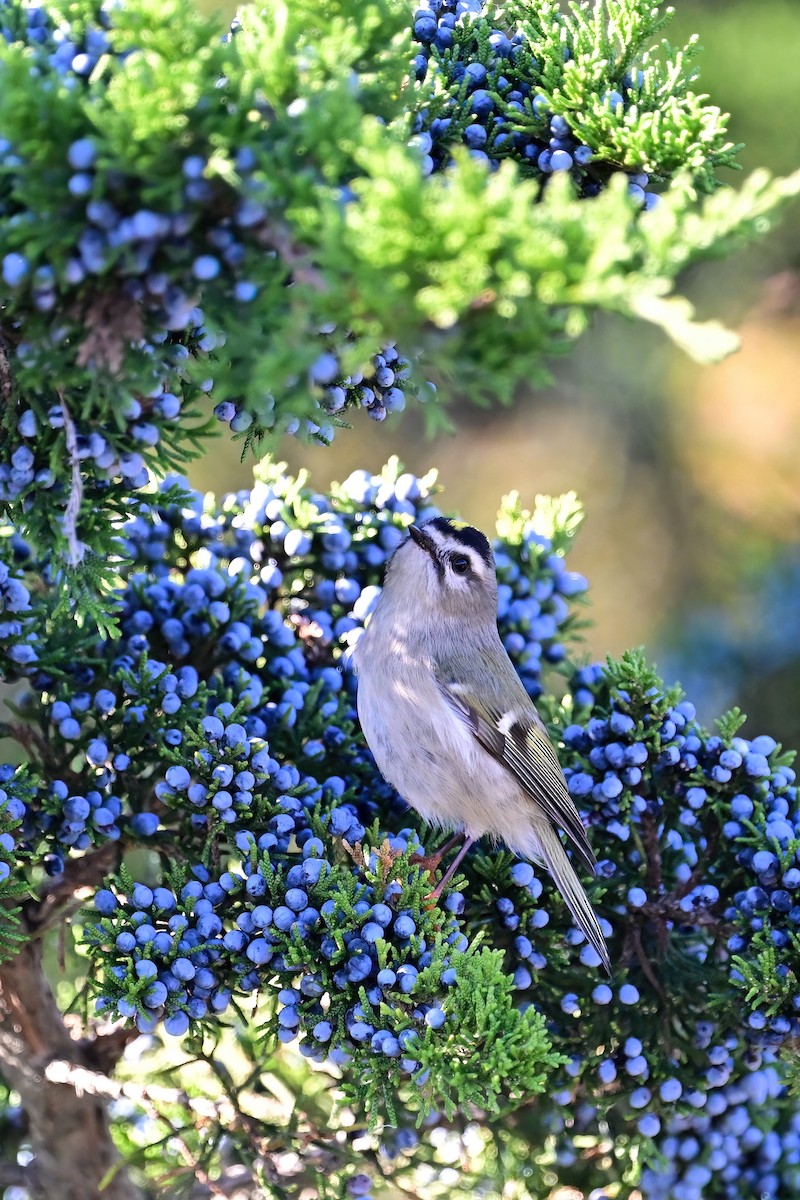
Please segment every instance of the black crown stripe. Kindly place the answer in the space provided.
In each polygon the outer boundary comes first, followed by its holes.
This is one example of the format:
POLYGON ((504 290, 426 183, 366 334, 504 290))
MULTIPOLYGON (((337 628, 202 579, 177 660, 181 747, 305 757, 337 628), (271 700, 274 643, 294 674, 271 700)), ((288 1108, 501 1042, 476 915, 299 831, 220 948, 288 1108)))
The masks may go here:
POLYGON ((426 524, 434 528, 440 533, 450 538, 454 541, 476 552, 487 566, 491 567, 493 562, 491 547, 486 537, 482 532, 471 526, 456 524, 444 517, 436 517, 426 524))

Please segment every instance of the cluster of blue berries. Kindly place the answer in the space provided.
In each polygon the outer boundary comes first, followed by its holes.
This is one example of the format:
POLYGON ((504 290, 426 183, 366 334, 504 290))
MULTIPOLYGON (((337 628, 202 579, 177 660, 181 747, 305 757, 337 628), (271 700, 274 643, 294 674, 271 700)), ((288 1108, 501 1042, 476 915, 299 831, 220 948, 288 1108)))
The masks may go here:
MULTIPOLYGON (((576 1055, 566 1067, 566 1080, 556 1079, 551 1096, 558 1108, 542 1115, 540 1134, 555 1134, 560 1183, 586 1186, 585 1164, 575 1143, 580 1137, 595 1135, 599 1118, 635 1137, 645 1156, 637 1188, 644 1200, 710 1200, 734 1200, 753 1195, 776 1197, 794 1194, 800 1181, 800 1121, 794 1104, 787 1103, 787 1090, 774 1049, 755 1050, 747 1039, 725 1031, 706 1018, 696 1020, 689 1042, 694 1062, 684 1064, 674 1057, 671 1072, 653 1076, 650 1067, 658 1057, 656 1048, 630 1036, 617 1054, 595 1060, 599 1085, 574 1084, 581 1068, 576 1055), (657 1154, 653 1157, 647 1148, 654 1142, 657 1154)), ((617 1181, 603 1170, 591 1173, 592 1187, 609 1186, 617 1181)))
MULTIPOLYGON (((221 400, 214 408, 214 415, 238 435, 257 430, 263 432, 277 430, 292 436, 301 435, 329 445, 335 436, 336 425, 332 418, 354 409, 364 409, 373 420, 383 421, 388 414, 404 411, 407 395, 420 395, 419 387, 411 380, 412 362, 400 354, 395 343, 386 344, 370 358, 368 366, 364 370, 345 373, 341 363, 341 356, 333 340, 338 328, 332 323, 320 331, 326 338, 327 345, 308 370, 308 389, 320 408, 319 420, 289 414, 282 416, 277 412, 274 395, 265 396, 254 407, 232 399, 221 400)), ((436 390, 432 383, 427 383, 425 398, 436 390)))
MULTIPOLYGON (((636 699, 623 687, 613 691, 603 715, 592 716, 586 722, 570 724, 563 732, 564 743, 572 753, 574 765, 566 770, 569 790, 574 799, 589 809, 591 824, 601 826, 605 832, 624 842, 630 837, 629 817, 640 817, 660 799, 671 796, 672 775, 677 774, 683 779, 698 766, 698 756, 704 744, 693 704, 685 699, 672 705, 657 688, 650 688, 645 696, 636 699)), ((602 668, 583 668, 578 674, 576 691, 581 691, 588 677, 602 677, 602 668)))
MULTIPOLYGON (((331 344, 311 365, 308 375, 309 392, 315 397, 320 408, 319 420, 292 415, 281 417, 276 411, 274 397, 270 396, 260 401, 256 410, 232 399, 220 401, 214 408, 215 417, 229 425, 232 432, 241 434, 256 429, 263 431, 277 429, 292 436, 300 434, 329 445, 335 436, 335 424, 330 418, 353 409, 364 409, 373 420, 382 421, 388 414, 404 411, 407 391, 416 395, 417 386, 410 382, 411 362, 400 355, 395 344, 389 344, 373 355, 366 370, 345 373, 335 346, 331 344)), ((324 330, 330 338, 337 330, 332 324, 324 330)))
MULTIPOLYGON (((75 233, 72 251, 57 268, 46 257, 34 262, 15 249, 2 258, 2 280, 12 292, 28 291, 34 310, 43 314, 53 312, 63 291, 106 276, 112 265, 124 280, 122 291, 129 302, 142 303, 151 314, 157 341, 166 342, 169 330, 195 329, 203 323, 193 298, 199 282, 211 279, 220 271, 220 262, 211 255, 197 256, 182 275, 173 257, 215 193, 211 183, 202 180, 205 160, 189 157, 184 163, 183 211, 175 216, 138 205, 133 179, 123 171, 107 171, 99 165, 98 138, 86 134, 66 145, 62 162, 54 165, 49 187, 55 188, 59 166, 65 190, 64 203, 71 217, 83 214, 83 228, 75 233)), ((37 75, 55 74, 73 93, 88 89, 90 77, 100 58, 114 53, 107 35, 113 24, 114 6, 106 2, 96 10, 96 21, 69 23, 58 11, 39 4, 24 5, 5 0, 0 7, 3 35, 10 45, 25 45, 35 58, 37 75)), ((18 227, 36 218, 15 202, 14 173, 25 173, 27 162, 0 127, 0 161, 4 167, 0 211, 18 227)), ((153 444, 146 417, 132 417, 143 429, 129 431, 129 443, 153 444)), ((19 419, 35 432, 35 415, 26 409, 19 419)), ((161 401, 161 408, 178 408, 176 397, 161 401)), ((31 350, 23 345, 20 365, 26 366, 31 350)), ((114 453, 92 446, 92 458, 114 453)), ((246 161, 236 166, 247 173, 246 161)), ((156 346, 143 344, 152 355, 156 346)))
POLYGON ((763 1064, 754 1064, 735 1080, 709 1092, 690 1095, 684 1111, 665 1120, 659 1146, 662 1156, 659 1163, 645 1166, 640 1184, 644 1200, 703 1200, 712 1195, 725 1200, 737 1200, 745 1196, 776 1197, 794 1195, 800 1186, 800 1114, 785 1105, 786 1090, 773 1055, 765 1055, 763 1064))
POLYGON ((0 900, 3 906, 3 919, 0 923, 0 961, 14 956, 26 940, 27 931, 20 920, 18 906, 21 900, 30 896, 30 886, 25 873, 25 865, 31 861, 29 847, 24 837, 22 826, 35 790, 35 783, 30 777, 27 768, 0 763, 0 900))
MULTIPOLYGON (((321 354, 311 367, 310 378, 312 384, 323 389, 322 406, 329 414, 337 414, 354 407, 365 409, 373 420, 382 421, 388 414, 404 411, 406 400, 404 387, 411 375, 411 362, 399 353, 395 343, 384 345, 371 359, 369 371, 344 374, 337 356, 332 349, 321 354)), ((329 335, 335 333, 335 327, 325 330, 329 335)))
MULTIPOLYGON (((13 676, 21 670, 25 671, 35 664, 38 658, 36 646, 38 637, 30 619, 31 612, 30 593, 23 580, 20 568, 13 561, 0 561, 0 678, 13 676)), ((0 543, 0 553, 4 555, 11 549, 8 541, 0 543)), ((8 559, 12 559, 14 555, 8 554, 8 559)))
MULTIPOLYGON (((553 895, 546 872, 537 872, 529 862, 512 860, 510 855, 502 854, 491 859, 479 859, 473 866, 468 859, 465 868, 471 886, 462 893, 455 893, 446 900, 452 912, 463 918, 467 926, 492 926, 492 944, 504 950, 506 966, 521 1001, 526 994, 535 998, 536 1006, 556 1028, 563 1019, 563 1014, 579 1014, 582 1003, 573 987, 550 989, 547 980, 557 961, 560 965, 559 978, 567 959, 571 960, 573 970, 589 977, 597 985, 592 992, 593 1003, 613 1007, 635 1003, 639 998, 637 990, 623 977, 612 986, 606 985, 600 958, 581 933, 573 927, 571 917, 560 905, 553 906, 553 895)), ((616 929, 602 914, 599 919, 604 936, 614 942, 616 929)), ((593 896, 603 894, 590 881, 589 893, 593 896)), ((585 981, 580 993, 586 991, 585 981)))
MULTIPOLYGON (((74 418, 65 403, 52 397, 10 408, 4 417, 11 448, 7 461, 0 463, 0 501, 11 502, 29 500, 50 489, 61 499, 64 481, 56 476, 50 464, 54 447, 58 446, 65 457, 74 461, 87 476, 101 484, 114 481, 126 496, 147 483, 150 477, 147 467, 154 465, 162 438, 169 442, 181 427, 181 415, 188 402, 206 390, 205 385, 198 387, 188 380, 185 370, 190 352, 182 345, 176 344, 163 352, 168 363, 162 363, 145 385, 148 391, 140 396, 129 396, 117 409, 117 428, 106 428, 103 432, 74 418), (159 375, 164 369, 170 371, 167 377, 159 375)), ((37 361, 33 347, 23 344, 16 349, 20 367, 33 367, 37 361)))
MULTIPOLYGON (((779 952, 788 949, 800 911, 792 893, 800 884, 795 858, 800 829, 795 773, 773 737, 707 734, 698 723, 693 704, 670 695, 643 672, 638 693, 612 680, 601 667, 581 668, 573 682, 574 712, 582 717, 562 731, 568 754, 565 771, 571 796, 585 810, 596 840, 608 847, 608 857, 600 861, 600 874, 611 880, 623 869, 618 843, 630 869, 626 906, 651 936, 659 929, 674 930, 698 956, 706 956, 727 922, 735 922, 739 928, 723 941, 730 956, 770 947, 779 952), (651 854, 657 849, 661 860, 658 872, 641 855, 641 836, 648 837, 651 854)), ((800 999, 792 996, 793 969, 787 960, 777 967, 785 985, 787 1007, 775 1016, 786 1038, 796 1034, 800 999)), ((732 966, 731 979, 741 985, 743 976, 732 966)))
POLYGON ((141 882, 132 886, 124 907, 111 889, 101 889, 95 896, 95 909, 102 922, 87 929, 87 936, 94 946, 105 937, 111 938, 119 962, 107 967, 107 990, 97 1001, 98 1012, 113 1008, 118 1015, 135 1019, 140 1032, 150 1032, 163 1016, 167 1032, 177 1036, 187 1032, 191 1019, 199 1019, 209 1012, 222 1013, 230 1001, 230 991, 220 985, 218 975, 213 969, 225 949, 219 936, 223 924, 213 910, 226 895, 218 883, 211 884, 208 872, 201 866, 194 869, 195 878, 184 884, 178 894, 166 887, 149 887, 141 882))
POLYGON ((9 764, 0 764, 0 894, 7 895, 7 885, 14 875, 19 879, 21 861, 27 856, 22 832, 22 824, 26 816, 34 789, 25 767, 17 768, 9 764))
POLYGON ((0 34, 8 44, 23 42, 34 51, 39 69, 47 67, 63 78, 68 88, 73 89, 81 82, 85 84, 101 57, 112 52, 107 33, 111 23, 113 4, 105 3, 96 7, 95 20, 88 22, 81 31, 63 19, 58 11, 37 3, 21 5, 4 0, 0 7, 0 34))
MULTIPOLYGON (((426 175, 449 167, 454 145, 464 145, 473 157, 495 170, 505 158, 516 160, 523 172, 544 182, 555 173, 569 173, 584 198, 596 196, 618 164, 604 160, 603 148, 589 146, 576 137, 566 116, 552 111, 549 99, 538 90, 543 86, 540 66, 531 49, 523 28, 494 27, 493 21, 502 19, 482 0, 422 0, 414 14, 413 37, 420 47, 414 61, 416 77, 426 100, 432 83, 436 85, 428 103, 422 103, 415 122, 414 141, 423 157, 423 169, 426 175)), ((610 115, 620 115, 637 102, 643 80, 642 71, 626 71, 615 88, 610 88, 603 98, 610 115)), ((645 191, 650 181, 647 173, 630 172, 629 193, 649 209, 658 203, 658 194, 645 191)), ((552 20, 559 25, 562 17, 554 12, 552 20)), ((572 56, 565 44, 565 58, 572 56)))
MULTIPOLYGON (((447 989, 457 981, 457 966, 468 944, 455 919, 419 906, 420 887, 410 890, 391 874, 394 856, 420 848, 411 830, 369 853, 362 884, 309 828, 301 829, 278 799, 275 815, 260 835, 241 829, 235 836, 228 868, 212 876, 206 867, 195 864, 188 879, 172 888, 125 881, 96 893, 95 906, 99 919, 86 932, 93 952, 101 958, 106 973, 96 1007, 136 1021, 141 1032, 150 1032, 162 1018, 168 1034, 183 1035, 193 1022, 223 1011, 234 996, 265 989, 277 977, 274 1029, 280 1043, 301 1039, 300 1052, 318 1062, 330 1058, 341 1065, 366 1051, 394 1061, 398 1071, 412 1076, 420 1065, 413 1052, 418 1036, 442 1028, 447 1018, 447 989), (301 851, 289 849, 295 836, 301 851)), ((332 807, 323 823, 330 832, 342 829, 351 839, 363 838, 364 830, 344 808, 332 807)))
POLYGON ((742 759, 741 768, 761 783, 761 787, 739 787, 731 800, 729 817, 722 830, 733 851, 732 873, 737 887, 722 915, 737 926, 726 942, 731 958, 730 978, 741 989, 750 985, 742 973, 745 964, 765 952, 770 972, 773 968, 780 996, 748 1013, 748 1025, 760 1039, 772 1044, 796 1040, 800 1033, 800 978, 793 952, 800 923, 800 810, 795 772, 785 761, 775 771, 769 765, 778 750, 773 739, 764 735, 749 742, 737 737, 731 745, 732 754, 742 759))
POLYGON ((64 872, 65 856, 74 851, 83 851, 107 841, 118 841, 122 832, 120 819, 123 813, 123 801, 109 790, 87 789, 85 794, 76 792, 64 780, 54 779, 45 791, 37 795, 35 804, 28 808, 23 825, 23 831, 32 849, 40 855, 47 874, 55 876, 64 872))
POLYGON ((754 1049, 749 1040, 732 1033, 726 1034, 707 1020, 696 1020, 693 1046, 695 1059, 691 1074, 684 1069, 676 1057, 671 1060, 672 1072, 661 1070, 658 1076, 651 1074, 651 1062, 658 1057, 636 1037, 627 1037, 616 1057, 605 1057, 597 1065, 597 1076, 603 1086, 609 1088, 627 1075, 633 1088, 626 1097, 631 1116, 637 1119, 637 1129, 645 1137, 655 1137, 680 1119, 675 1115, 701 1111, 706 1115, 718 1115, 728 1107, 726 1092, 730 1085, 747 1087, 754 1074, 760 1073, 763 1063, 774 1061, 774 1055, 754 1049))
MULTIPOLYGON (((44 314, 55 308, 60 292, 104 275, 113 267, 124 281, 123 294, 149 314, 155 331, 196 330, 203 323, 196 313, 197 286, 214 281, 224 269, 236 272, 246 254, 241 243, 265 218, 267 209, 253 175, 257 160, 252 150, 243 147, 234 165, 241 182, 237 206, 231 220, 216 219, 205 239, 207 252, 192 255, 191 232, 222 206, 224 188, 209 170, 209 154, 187 152, 181 164, 181 211, 155 210, 140 202, 136 180, 122 170, 109 171, 102 166, 99 139, 88 133, 66 145, 60 169, 65 190, 64 203, 72 217, 81 212, 84 224, 74 239, 73 252, 58 269, 45 259, 35 263, 16 250, 4 255, 1 275, 8 288, 29 290, 35 310, 44 314)), ((57 74, 73 92, 88 88, 90 77, 100 57, 114 53, 107 37, 114 23, 114 4, 97 6, 97 24, 65 21, 59 12, 42 5, 24 5, 4 0, 0 12, 6 42, 26 45, 34 55, 39 75, 57 74)), ((35 218, 12 203, 14 171, 25 173, 26 162, 0 128, 0 159, 4 165, 3 211, 19 225, 35 218)), ((245 304, 254 298, 256 284, 239 279, 235 300, 245 304)), ((120 65, 130 51, 117 56, 120 65)))
MULTIPOLYGON (((7 501, 15 500, 34 485, 43 488, 53 485, 54 479, 52 471, 45 467, 37 470, 35 452, 24 443, 17 446, 12 452, 8 461, 0 464, 0 500, 7 501)), ((32 410, 28 409, 19 422, 19 432, 29 431, 31 436, 35 436, 37 427, 32 410)))
MULTIPOLYGON (((462 992, 473 960, 465 940, 479 930, 503 959, 503 977, 516 1006, 542 1018, 570 1060, 550 1073, 555 1112, 579 1102, 597 1115, 612 1103, 645 1139, 661 1139, 701 1093, 707 1107, 797 1034, 790 938, 796 872, 790 863, 798 817, 793 774, 771 739, 706 734, 690 703, 667 691, 637 654, 608 667, 571 667, 568 650, 586 581, 565 566, 574 517, 564 508, 561 524, 505 508, 498 554, 500 632, 531 694, 539 695, 546 666, 573 673, 563 707, 544 694, 542 711, 556 719, 570 791, 587 819, 600 870, 587 885, 611 948, 615 976, 609 981, 545 877, 505 853, 470 854, 463 865, 468 887, 427 908, 428 879, 407 862, 430 836, 380 779, 357 731, 350 651, 378 597, 383 569, 409 523, 438 514, 433 478, 417 479, 393 461, 379 476, 357 471, 325 496, 268 467, 260 484, 215 506, 195 495, 155 502, 122 529, 132 561, 119 591, 121 640, 96 641, 82 660, 54 672, 46 645, 28 671, 27 720, 40 720, 52 761, 69 757, 71 772, 33 790, 20 808, 20 865, 35 859, 57 873, 68 857, 112 841, 145 843, 158 853, 165 873, 140 882, 122 875, 99 895, 90 951, 105 972, 98 1000, 103 1011, 179 1035, 218 1017, 235 997, 262 990, 274 998, 273 1034, 315 1061, 334 1060, 373 1086, 447 1086, 436 1072, 437 1039, 467 1036, 462 992), (786 979, 786 1006, 776 1013, 764 994, 742 1006, 740 990, 732 999, 727 1023, 687 1058, 651 1032, 666 995, 679 995, 699 1022, 708 998, 701 987, 686 995, 685 978, 722 960, 732 982, 739 985, 767 937, 786 979)), ((12 580, 39 570, 18 545, 12 580)))
MULTIPOLYGON (((266 462, 260 470, 262 477, 251 489, 224 498, 221 504, 205 511, 201 495, 192 492, 180 505, 154 503, 151 521, 142 516, 128 523, 123 530, 126 549, 136 564, 146 565, 147 573, 160 579, 186 567, 187 555, 202 549, 221 568, 244 563, 253 583, 265 591, 271 606, 281 597, 290 597, 290 623, 296 627, 312 622, 308 606, 317 601, 319 608, 313 615, 330 624, 330 616, 350 613, 362 593, 379 585, 386 564, 411 520, 422 521, 437 516, 435 475, 418 478, 404 471, 393 458, 379 476, 364 470, 355 471, 327 495, 315 491, 266 462)), ((341 638, 353 627, 338 626, 334 635, 341 638)), ((366 599, 373 604, 376 597, 369 591, 366 599)))
POLYGON ((575 622, 574 599, 585 594, 589 584, 581 574, 567 570, 563 553, 556 552, 551 538, 529 526, 518 546, 497 547, 496 562, 498 581, 498 615, 503 633, 503 643, 529 693, 535 698, 542 692, 541 675, 545 667, 563 662, 575 622))
MULTIPOLYGON (((147 646, 141 646, 135 659, 129 654, 111 658, 108 677, 89 680, 90 686, 66 699, 55 699, 45 710, 53 751, 73 755, 73 773, 82 777, 82 788, 55 780, 28 815, 26 831, 40 851, 47 842, 52 874, 63 869, 63 854, 125 834, 136 839, 152 839, 178 822, 186 848, 194 844, 198 851, 226 828, 261 817, 277 793, 282 810, 295 816, 281 818, 293 832, 300 832, 299 814, 307 814, 318 805, 324 788, 342 796, 346 784, 340 776, 331 776, 320 783, 308 772, 320 763, 330 768, 338 754, 357 758, 349 719, 345 731, 336 723, 350 714, 349 700, 338 695, 342 682, 336 671, 312 684, 293 673, 275 673, 272 698, 262 689, 260 677, 230 664, 210 668, 202 686, 194 666, 170 667, 147 655, 147 646), (149 785, 141 790, 135 783, 144 768, 150 773, 149 785), (299 732, 296 727, 307 699, 312 708, 299 732), (325 684, 335 680, 336 691, 325 684)), ((363 837, 363 827, 355 820, 351 836, 363 837)), ((293 667, 303 662, 298 647, 293 667)), ((363 774, 368 761, 360 747, 363 774)), ((287 640, 294 641, 292 631, 286 627, 287 640)))

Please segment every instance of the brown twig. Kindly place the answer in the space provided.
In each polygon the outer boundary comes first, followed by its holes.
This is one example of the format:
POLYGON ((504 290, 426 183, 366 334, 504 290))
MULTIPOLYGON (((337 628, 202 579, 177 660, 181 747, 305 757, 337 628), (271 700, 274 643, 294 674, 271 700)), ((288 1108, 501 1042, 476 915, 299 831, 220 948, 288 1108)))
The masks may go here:
POLYGON ((649 811, 644 811, 640 825, 647 866, 647 873, 650 893, 656 895, 660 893, 663 883, 661 858, 658 840, 658 832, 654 814, 649 811))
POLYGON ((96 886, 115 866, 120 851, 119 842, 109 842, 79 858, 67 860, 64 871, 45 888, 35 900, 28 901, 24 907, 24 917, 29 931, 39 937, 57 921, 63 919, 64 913, 71 905, 76 904, 75 895, 79 890, 96 886))
POLYGON ((358 842, 354 844, 350 844, 347 840, 343 838, 342 845, 345 851, 360 868, 365 869, 367 865, 363 851, 362 843, 358 842))
POLYGON ((77 365, 83 367, 93 364, 97 368, 108 370, 113 375, 119 375, 127 348, 141 340, 144 335, 144 325, 141 306, 119 290, 103 290, 92 295, 88 301, 80 307, 76 315, 79 323, 87 332, 85 337, 78 347, 76 358, 77 365))
POLYGON ((5 1161, 0 1163, 0 1192, 4 1192, 8 1188, 14 1187, 28 1190, 32 1183, 30 1166, 26 1166, 13 1162, 5 1161))
POLYGON ((72 1087, 78 1095, 95 1095, 115 1100, 124 1098, 143 1105, 174 1104, 191 1111, 202 1119, 218 1121, 223 1124, 235 1120, 236 1112, 227 1100, 215 1101, 193 1096, 179 1088, 169 1088, 156 1084, 140 1085, 111 1079, 104 1073, 92 1070, 65 1059, 53 1059, 44 1067, 44 1076, 50 1082, 72 1087))
POLYGON ((42 733, 32 726, 18 723, 8 725, 8 736, 15 741, 28 752, 29 758, 44 764, 48 762, 49 746, 42 733))
POLYGON ((12 392, 12 374, 8 357, 4 343, 4 339, 0 339, 0 399, 2 399, 4 406, 10 403, 12 392))
POLYGON ((679 900, 691 892, 705 877, 708 865, 713 859, 717 847, 719 836, 719 823, 715 822, 708 838, 706 847, 699 857, 698 862, 688 878, 683 883, 678 885, 671 894, 674 899, 679 900))
POLYGON ((668 1000, 660 981, 656 974, 643 946, 641 936, 641 927, 637 924, 631 927, 629 934, 630 941, 642 972, 664 1005, 668 1005, 668 1000))

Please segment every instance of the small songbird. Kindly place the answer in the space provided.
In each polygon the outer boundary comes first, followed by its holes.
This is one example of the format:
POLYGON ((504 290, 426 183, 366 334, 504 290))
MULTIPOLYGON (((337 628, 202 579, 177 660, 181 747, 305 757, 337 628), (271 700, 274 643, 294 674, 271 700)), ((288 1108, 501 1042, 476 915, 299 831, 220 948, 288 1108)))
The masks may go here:
POLYGON ((464 834, 463 845, 433 895, 438 896, 471 845, 484 835, 548 870, 578 925, 610 973, 610 958, 599 923, 554 826, 564 829, 582 866, 593 875, 596 862, 547 732, 502 643, 497 629, 497 583, 493 556, 488 540, 479 530, 438 517, 421 525, 412 525, 387 566, 384 588, 353 656, 358 679, 357 708, 363 731, 382 775, 428 823, 464 834))

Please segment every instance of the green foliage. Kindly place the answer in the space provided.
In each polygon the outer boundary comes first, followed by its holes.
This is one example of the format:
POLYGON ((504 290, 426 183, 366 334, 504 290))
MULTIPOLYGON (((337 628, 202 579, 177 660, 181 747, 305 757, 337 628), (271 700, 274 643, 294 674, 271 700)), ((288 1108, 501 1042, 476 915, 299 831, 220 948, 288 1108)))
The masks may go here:
POLYGON ((496 522, 497 536, 510 545, 516 547, 529 542, 531 535, 549 539, 555 552, 562 555, 568 550, 584 519, 583 507, 574 491, 558 497, 537 495, 532 513, 522 507, 519 492, 513 491, 503 498, 496 522))
MULTIPOLYGON (((798 990, 797 972, 791 968, 783 974, 777 970, 781 959, 770 938, 771 930, 769 921, 765 920, 763 929, 754 936, 752 948, 747 958, 735 954, 731 960, 740 977, 734 976, 735 985, 744 995, 745 1002, 771 1016, 781 1011, 792 1009, 792 1001, 798 990)), ((791 940, 791 947, 795 955, 800 949, 800 940, 795 935, 791 940)))
MULTIPOLYGON (((261 12, 253 7, 241 9, 236 21, 246 35, 236 47, 244 70, 243 93, 254 93, 262 87, 271 105, 287 106, 301 96, 314 101, 314 113, 308 112, 309 125, 302 126, 309 145, 318 145, 318 136, 328 127, 323 144, 326 150, 337 156, 347 147, 347 139, 337 143, 331 135, 330 117, 340 121, 350 105, 346 96, 353 96, 352 80, 357 79, 360 104, 367 111, 388 120, 400 114, 406 73, 406 57, 410 52, 409 7, 397 0, 371 0, 355 7, 337 0, 300 0, 294 4, 281 0, 261 12), (349 74, 351 87, 342 87, 349 74)), ((326 164, 326 155, 320 154, 321 163, 326 164)))
POLYGON ((547 98, 551 110, 567 117, 583 141, 611 163, 667 178, 684 169, 689 172, 700 191, 711 192, 719 185, 714 172, 720 167, 735 167, 737 147, 725 140, 727 118, 690 89, 699 76, 695 61, 699 50, 696 37, 677 52, 665 40, 655 47, 652 41, 668 22, 674 10, 652 0, 602 0, 598 3, 570 2, 566 15, 559 19, 561 6, 549 0, 537 4, 516 0, 508 8, 526 33, 534 60, 545 64, 539 92, 547 98), (608 97, 618 79, 626 72, 633 77, 635 101, 625 112, 608 97), (564 60, 564 46, 571 50, 570 59, 564 60))
MULTIPOLYGON (((19 419, 30 409, 37 421, 36 482, 6 502, 12 515, 38 547, 75 572, 74 588, 87 601, 112 553, 115 515, 135 470, 124 463, 136 421, 154 424, 161 436, 137 444, 143 463, 161 473, 185 462, 212 431, 208 393, 242 417, 234 431, 256 449, 288 428, 325 442, 343 422, 319 409, 326 396, 309 372, 321 354, 334 354, 342 374, 366 370, 377 347, 397 341, 418 366, 405 391, 429 398, 421 379, 438 380, 440 396, 425 407, 429 426, 446 424, 444 405, 455 384, 480 403, 509 399, 519 381, 543 382, 548 358, 566 349, 599 309, 655 323, 692 354, 708 361, 730 351, 736 341, 716 324, 698 322, 687 301, 673 292, 677 275, 688 264, 764 235, 800 186, 800 176, 778 181, 757 172, 737 191, 714 189, 717 170, 732 163, 723 117, 695 93, 694 43, 679 52, 652 45, 669 11, 639 0, 614 0, 603 6, 513 3, 457 26, 458 45, 480 62, 493 26, 522 31, 519 63, 541 105, 514 110, 494 91, 513 128, 545 134, 542 105, 564 116, 593 152, 601 194, 588 200, 565 175, 547 180, 500 149, 495 173, 454 144, 451 162, 426 179, 413 133, 447 103, 455 141, 472 116, 465 84, 449 74, 456 50, 432 57, 425 83, 411 79, 410 8, 398 0, 333 0, 243 9, 228 37, 187 0, 172 0, 167 8, 138 0, 114 10, 109 49, 86 80, 55 70, 48 45, 26 42, 25 8, 16 0, 3 10, 11 41, 0 43, 0 130, 11 146, 0 170, 0 258, 22 255, 6 289, 0 329, 8 388, 3 423, 15 446, 19 419), (670 184, 655 212, 642 213, 616 168, 648 172, 670 184), (87 138, 94 150, 87 195, 75 194, 67 149, 87 138), (196 276, 195 263, 233 235, 237 251, 211 279, 196 276), (68 519, 45 526, 26 499, 43 485, 68 519), (605 93, 627 70, 636 99, 613 111, 605 93), (141 286, 143 269, 172 286, 165 316, 159 297, 141 286), (164 390, 179 397, 180 417, 159 418, 157 400, 164 390), (107 439, 101 468, 82 446, 93 433, 107 439), (136 218, 160 231, 151 247, 125 225, 136 218), (113 236, 101 249, 86 246, 108 219, 113 236), (87 203, 106 215, 87 221, 87 203)), ((92 0, 54 7, 78 43, 107 20, 92 0)))
POLYGON ((424 1096, 429 1087, 448 1118, 474 1104, 492 1114, 500 1112, 500 1098, 517 1104, 542 1092, 552 1071, 567 1060, 551 1048, 543 1016, 532 1005, 523 1010, 515 1003, 513 979, 505 972, 503 952, 483 947, 459 960, 457 981, 448 1000, 448 1036, 442 1041, 431 1029, 414 1043, 414 1052, 429 1077, 421 1089, 424 1096))
POLYGON ((632 711, 646 710, 653 724, 657 723, 675 703, 681 699, 683 694, 678 685, 667 690, 655 667, 648 662, 643 646, 624 651, 618 659, 609 656, 606 662, 605 677, 607 681, 610 701, 619 700, 632 711))
POLYGON ((13 958, 19 951, 27 939, 27 935, 22 926, 19 915, 20 911, 17 901, 21 893, 28 890, 16 881, 10 882, 4 881, 0 886, 0 963, 13 958))

